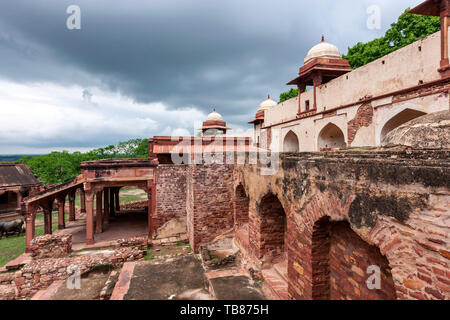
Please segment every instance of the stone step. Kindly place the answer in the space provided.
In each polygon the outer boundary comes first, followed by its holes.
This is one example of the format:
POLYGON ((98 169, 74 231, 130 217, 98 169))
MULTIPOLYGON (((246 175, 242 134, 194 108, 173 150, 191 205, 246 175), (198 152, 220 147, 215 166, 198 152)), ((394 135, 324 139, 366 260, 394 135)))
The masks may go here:
POLYGON ((288 283, 279 274, 275 269, 276 268, 272 268, 267 270, 263 270, 262 272, 264 280, 264 285, 270 290, 276 300, 288 300, 289 296, 288 295, 288 283))
POLYGON ((288 282, 288 278, 287 269, 288 271, 287 261, 283 261, 283 262, 278 263, 273 266, 274 269, 281 278, 287 283, 288 282))
POLYGON ((262 300, 265 298, 261 293, 251 282, 250 278, 243 272, 236 269, 226 270, 205 273, 205 276, 208 281, 210 296, 216 300, 262 300))

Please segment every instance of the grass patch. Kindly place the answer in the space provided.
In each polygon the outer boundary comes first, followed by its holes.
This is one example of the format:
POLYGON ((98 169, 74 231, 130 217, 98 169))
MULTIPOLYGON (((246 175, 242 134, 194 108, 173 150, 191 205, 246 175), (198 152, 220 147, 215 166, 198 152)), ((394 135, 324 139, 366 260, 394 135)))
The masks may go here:
MULTIPOLYGON (((3 237, 0 241, 0 267, 5 265, 12 260, 16 258, 25 252, 26 246, 26 242, 25 233, 20 235, 14 235, 7 237, 9 238, 3 237)), ((44 226, 35 226, 35 235, 39 236, 44 234, 44 226)), ((55 231, 57 228, 57 224, 53 224, 52 230, 55 231)))

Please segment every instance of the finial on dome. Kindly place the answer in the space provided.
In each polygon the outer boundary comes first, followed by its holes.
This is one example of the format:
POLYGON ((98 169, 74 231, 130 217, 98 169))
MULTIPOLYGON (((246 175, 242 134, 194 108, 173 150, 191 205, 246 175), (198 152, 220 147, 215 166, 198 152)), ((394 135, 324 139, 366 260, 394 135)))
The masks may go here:
POLYGON ((268 96, 268 100, 272 99, 271 98, 269 93, 268 96))
POLYGON ((322 38, 321 42, 325 42, 324 35, 322 35, 322 38))
POLYGON ((216 112, 216 109, 214 107, 213 112, 216 112))

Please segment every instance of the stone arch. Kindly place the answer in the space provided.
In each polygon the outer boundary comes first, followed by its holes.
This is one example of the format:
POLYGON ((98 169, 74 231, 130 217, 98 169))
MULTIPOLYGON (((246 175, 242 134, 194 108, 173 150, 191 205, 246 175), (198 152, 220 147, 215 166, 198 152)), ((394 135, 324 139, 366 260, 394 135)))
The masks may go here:
POLYGON ((395 270, 390 264, 390 259, 395 256, 394 251, 398 243, 398 234, 394 229, 390 228, 394 240, 383 236, 379 231, 380 228, 385 229, 393 226, 377 223, 376 227, 368 233, 353 228, 347 215, 354 196, 344 193, 339 196, 333 192, 324 192, 312 196, 305 206, 301 208, 303 223, 296 228, 295 233, 298 243, 289 245, 298 248, 289 252, 289 267, 296 271, 289 275, 289 294, 295 299, 359 299, 392 299, 396 299, 397 292, 394 284, 392 274, 395 270), (382 293, 378 290, 367 290, 366 281, 370 276, 366 267, 370 265, 380 265, 382 286, 382 293), (381 238, 377 239, 374 234, 381 238))
POLYGON ((234 222, 235 240, 239 245, 241 249, 245 251, 249 251, 249 209, 250 202, 248 197, 242 184, 239 183, 235 190, 233 205, 234 217, 234 222))
POLYGON ((311 253, 312 275, 312 300, 338 300, 345 299, 360 300, 391 300, 396 299, 396 293, 391 271, 388 260, 381 253, 378 247, 369 244, 359 237, 351 228, 347 221, 331 221, 328 215, 316 221, 313 228, 311 253), (373 282, 374 287, 369 288, 366 282, 372 271, 373 266, 379 270, 379 283, 373 282))
POLYGON ((260 222, 259 231, 260 235, 259 240, 259 257, 262 258, 268 254, 272 256, 271 260, 274 262, 279 258, 283 259, 287 258, 287 248, 286 244, 287 226, 287 215, 278 197, 272 193, 269 193, 261 199, 259 207, 260 222))
POLYGON ((285 152, 294 153, 299 152, 299 140, 296 134, 291 130, 285 135, 283 142, 283 152, 285 152))
POLYGON ((235 191, 234 206, 234 222, 235 226, 241 226, 245 224, 248 224, 249 218, 249 199, 242 184, 240 184, 236 187, 235 191))
POLYGON ((325 149, 332 148, 344 148, 347 146, 345 141, 345 137, 343 131, 336 125, 332 123, 328 123, 320 132, 318 138, 318 151, 325 149))
POLYGON ((405 123, 421 116, 426 115, 426 112, 410 108, 406 108, 393 116, 388 120, 383 125, 379 127, 381 128, 380 135, 380 141, 381 143, 388 133, 404 124, 405 123))

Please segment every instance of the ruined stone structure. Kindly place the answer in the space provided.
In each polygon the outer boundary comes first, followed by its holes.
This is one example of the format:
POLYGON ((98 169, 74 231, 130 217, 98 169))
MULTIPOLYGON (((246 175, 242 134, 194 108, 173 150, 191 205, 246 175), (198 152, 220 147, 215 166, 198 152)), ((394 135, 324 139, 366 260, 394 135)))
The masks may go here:
POLYGON ((38 190, 40 186, 40 183, 32 173, 29 167, 24 164, 14 164, 6 163, 4 164, 0 164, 0 219, 9 219, 16 213, 21 211, 21 203, 23 198, 38 190))
MULTIPOLYGON (((269 98, 262 103, 254 121, 255 139, 222 136, 184 137, 155 137, 149 140, 149 159, 132 159, 86 162, 81 165, 82 174, 75 180, 25 199, 23 205, 27 223, 27 245, 31 249, 36 209, 42 207, 46 215, 46 233, 51 233, 51 204, 77 192, 82 195, 82 210, 86 211, 86 244, 94 243, 94 234, 103 232, 102 226, 118 208, 118 190, 124 186, 136 186, 148 192, 148 233, 150 242, 156 228, 174 219, 186 218, 187 232, 193 251, 199 253, 203 247, 218 237, 230 235, 233 245, 239 249, 238 258, 241 270, 264 277, 264 285, 277 299, 450 299, 450 252, 449 247, 450 181, 449 116, 448 33, 450 0, 430 1, 413 10, 417 13, 441 15, 444 30, 351 72, 335 47, 323 41, 309 52, 298 78, 292 82, 299 86, 300 96, 278 105, 269 98), (97 207, 96 212, 92 209, 95 196, 97 207), (304 91, 312 83, 313 90, 304 91)), ((64 228, 64 206, 60 206, 59 227, 64 228)), ((211 116, 207 121, 224 121, 211 116)))

